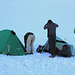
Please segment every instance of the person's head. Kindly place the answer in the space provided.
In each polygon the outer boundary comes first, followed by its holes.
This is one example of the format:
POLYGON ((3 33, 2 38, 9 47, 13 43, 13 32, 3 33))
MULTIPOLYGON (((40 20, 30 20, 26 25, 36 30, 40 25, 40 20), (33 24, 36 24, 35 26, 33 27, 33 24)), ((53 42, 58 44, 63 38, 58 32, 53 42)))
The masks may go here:
POLYGON ((52 20, 48 20, 48 23, 52 23, 52 20))

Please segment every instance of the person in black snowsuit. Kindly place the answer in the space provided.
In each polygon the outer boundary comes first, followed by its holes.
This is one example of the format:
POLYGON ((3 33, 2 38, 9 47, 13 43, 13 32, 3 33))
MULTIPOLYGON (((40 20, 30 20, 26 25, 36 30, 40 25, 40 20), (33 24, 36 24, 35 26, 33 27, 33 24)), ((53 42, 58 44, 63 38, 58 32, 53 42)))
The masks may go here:
POLYGON ((35 37, 33 33, 29 32, 25 34, 24 37, 25 49, 25 53, 27 50, 28 54, 33 54, 33 43, 35 39, 35 37), (31 51, 30 49, 31 46, 31 51))
POLYGON ((47 34, 49 46, 49 51, 51 54, 52 55, 48 57, 55 57, 56 55, 55 51, 56 53, 56 44, 55 46, 56 42, 56 27, 57 27, 59 26, 51 21, 53 20, 48 20, 47 24, 45 24, 44 29, 47 29, 47 34))

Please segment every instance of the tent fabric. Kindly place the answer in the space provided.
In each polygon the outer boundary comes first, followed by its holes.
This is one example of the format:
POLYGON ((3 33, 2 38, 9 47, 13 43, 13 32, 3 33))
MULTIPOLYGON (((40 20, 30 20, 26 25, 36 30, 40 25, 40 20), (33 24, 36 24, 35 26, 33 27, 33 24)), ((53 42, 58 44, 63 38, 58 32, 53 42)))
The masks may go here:
POLYGON ((75 27, 74 29, 74 34, 75 32, 75 27))
MULTIPOLYGON (((56 38, 56 46, 59 50, 63 50, 62 49, 64 45, 68 45, 70 47, 72 55, 75 55, 75 50, 73 46, 73 45, 70 44, 62 40, 61 38, 57 37, 56 38)), ((48 41, 47 41, 44 46, 43 51, 45 49, 49 50, 49 46, 48 41)))
POLYGON ((18 55, 16 56, 21 55, 26 55, 25 51, 24 53, 24 48, 21 42, 17 36, 16 35, 14 31, 8 30, 4 30, 0 31, 0 54, 4 54, 3 53, 7 54, 9 52, 10 55, 18 55))

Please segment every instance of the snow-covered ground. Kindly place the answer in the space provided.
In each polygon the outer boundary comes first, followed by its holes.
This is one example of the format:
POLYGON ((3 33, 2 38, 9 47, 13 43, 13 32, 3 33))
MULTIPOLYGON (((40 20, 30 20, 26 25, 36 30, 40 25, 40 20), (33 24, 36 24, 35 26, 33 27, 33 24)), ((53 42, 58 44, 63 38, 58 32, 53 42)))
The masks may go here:
POLYGON ((37 48, 39 44, 44 45, 47 40, 47 31, 43 29, 43 27, 48 20, 51 19, 51 20, 59 25, 59 28, 57 28, 57 36, 63 39, 64 41, 64 38, 67 38, 67 42, 73 45, 75 49, 75 34, 73 33, 75 26, 75 1, 73 0, 54 0, 11 0, 0 0, 0 30, 7 29, 14 30, 19 38, 23 44, 24 46, 24 34, 30 31, 34 33, 36 37, 34 44, 34 53, 33 55, 21 56, 8 56, 0 54, 0 75, 74 75, 75 73, 74 69, 75 67, 75 58, 71 57, 72 58, 68 58, 60 57, 56 56, 55 58, 49 58, 50 53, 44 53, 40 54, 36 52, 36 48, 37 48))
POLYGON ((67 58, 59 57, 51 58, 47 57, 51 54, 45 53, 40 54, 38 53, 34 53, 33 55, 21 56, 16 57, 18 56, 12 56, 0 55, 0 75, 74 75, 75 73, 75 68, 74 70, 75 66, 75 58, 71 57, 72 58, 67 58))

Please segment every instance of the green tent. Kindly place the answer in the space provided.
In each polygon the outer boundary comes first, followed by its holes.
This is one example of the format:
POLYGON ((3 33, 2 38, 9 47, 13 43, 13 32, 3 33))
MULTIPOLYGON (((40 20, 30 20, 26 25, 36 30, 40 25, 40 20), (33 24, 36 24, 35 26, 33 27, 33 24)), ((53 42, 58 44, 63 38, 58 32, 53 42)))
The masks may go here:
MULTIPOLYGON (((70 48, 72 55, 75 55, 75 50, 73 46, 73 45, 70 44, 64 41, 58 37, 56 37, 56 47, 60 50, 62 50, 62 48, 64 45, 68 45, 70 48)), ((46 50, 50 50, 49 49, 48 41, 47 41, 44 46, 43 51, 46 49, 46 50)))
POLYGON ((75 27, 74 29, 74 34, 75 32, 75 27))
POLYGON ((9 52, 9 55, 17 55, 15 56, 22 55, 26 55, 25 51, 24 53, 24 48, 22 44, 16 35, 16 33, 12 30, 13 31, 9 30, 3 30, 1 31, 0 32, 0 54, 8 54, 9 52))

